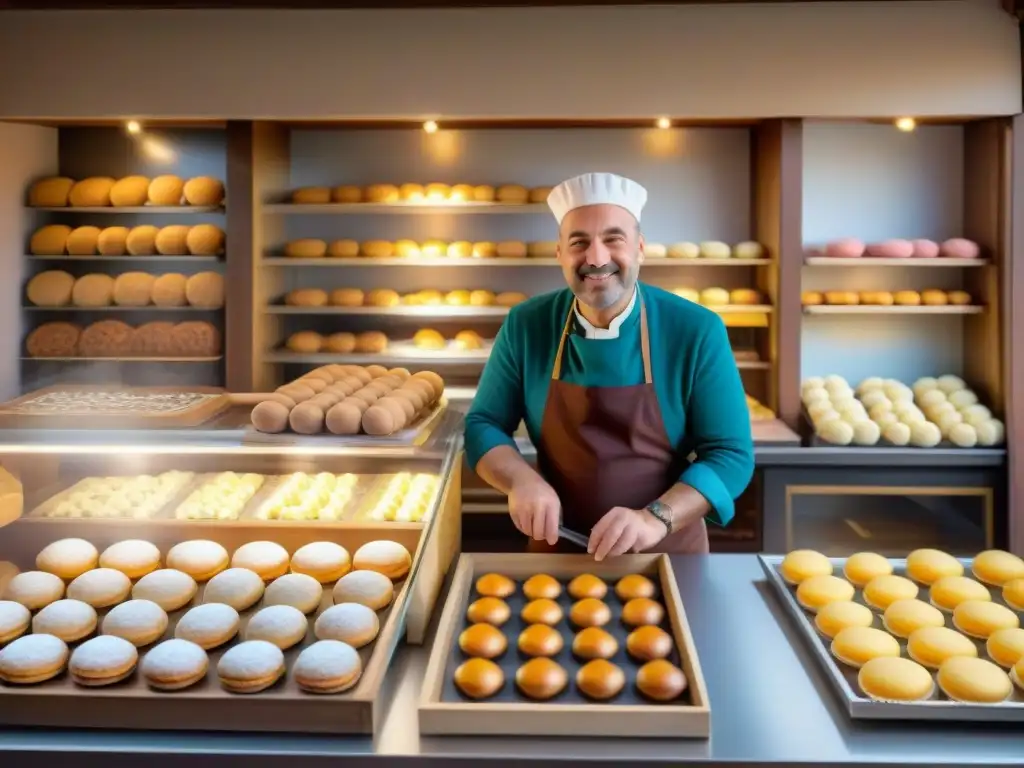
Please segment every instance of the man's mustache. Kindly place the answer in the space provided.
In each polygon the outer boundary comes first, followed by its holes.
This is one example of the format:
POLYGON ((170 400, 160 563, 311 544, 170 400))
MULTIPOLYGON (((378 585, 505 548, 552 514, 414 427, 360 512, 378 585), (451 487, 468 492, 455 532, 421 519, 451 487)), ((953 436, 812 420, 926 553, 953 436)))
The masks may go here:
POLYGON ((619 272, 619 268, 612 264, 609 264, 601 267, 583 266, 578 271, 579 277, 611 275, 619 272))

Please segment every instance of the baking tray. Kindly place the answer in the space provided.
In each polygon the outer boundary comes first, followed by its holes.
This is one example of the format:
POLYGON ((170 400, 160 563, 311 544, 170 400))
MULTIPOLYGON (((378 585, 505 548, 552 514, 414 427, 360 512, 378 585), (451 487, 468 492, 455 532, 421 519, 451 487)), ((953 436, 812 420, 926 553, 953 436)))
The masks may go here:
POLYGON ((586 555, 517 554, 462 554, 460 559, 433 645, 419 704, 420 734, 457 734, 701 738, 710 736, 710 704, 699 662, 669 559, 664 555, 629 555, 598 563, 586 555), (605 628, 619 640, 620 649, 612 660, 626 672, 627 684, 622 693, 609 702, 593 702, 578 692, 573 678, 581 665, 570 652, 574 631, 567 615, 573 601, 564 590, 558 601, 566 615, 557 626, 565 641, 565 649, 554 658, 568 672, 570 682, 565 691, 549 701, 536 702, 518 693, 514 682, 515 670, 527 659, 516 648, 516 639, 525 625, 518 616, 525 602, 521 590, 523 581, 538 573, 550 574, 566 585, 576 574, 593 573, 608 582, 609 593, 604 600, 613 611, 613 619, 605 628), (639 665, 625 653, 625 638, 629 631, 617 620, 622 603, 613 593, 615 580, 630 573, 645 573, 659 586, 657 598, 666 608, 664 627, 675 638, 673 662, 682 668, 690 684, 679 701, 661 704, 644 700, 633 686, 639 665), (475 578, 489 571, 504 574, 517 581, 517 594, 507 599, 513 616, 502 628, 510 647, 497 661, 505 673, 505 686, 493 697, 479 702, 467 698, 452 683, 455 668, 467 658, 457 646, 458 635, 469 625, 465 617, 467 606, 476 597, 475 578))
POLYGON ((185 428, 199 426, 231 406, 231 400, 227 392, 220 388, 195 386, 183 387, 136 387, 69 384, 43 388, 26 394, 0 405, 0 429, 118 429, 185 428), (187 408, 167 412, 98 412, 86 409, 56 413, 33 411, 30 406, 31 402, 51 393, 64 392, 125 392, 140 395, 156 395, 192 393, 208 396, 187 408))
POLYGON ((242 438, 242 444, 319 448, 334 446, 363 447, 396 446, 400 447, 419 446, 427 441, 447 407, 447 399, 442 397, 432 410, 426 412, 413 424, 388 436, 372 436, 364 434, 352 435, 336 435, 329 433, 310 435, 301 435, 293 432, 271 433, 258 432, 251 424, 247 426, 242 438))
MULTIPOLYGON (((785 582, 779 572, 783 556, 758 555, 763 569, 801 635, 808 644, 815 659, 824 670, 831 686, 844 705, 849 716, 854 719, 879 720, 928 720, 982 722, 1009 722, 1024 723, 1024 695, 1017 686, 1013 686, 1014 693, 1008 701, 1000 704, 969 704, 952 701, 939 692, 930 700, 919 702, 882 702, 871 700, 862 694, 857 683, 857 671, 835 661, 830 652, 830 642, 818 632, 813 622, 813 616, 799 605, 795 596, 796 589, 785 582)), ((897 574, 906 576, 906 559, 889 559, 897 574)), ((837 574, 841 573, 846 558, 830 558, 837 574)), ((984 641, 975 641, 981 658, 987 658, 984 641)), ((998 590, 990 588, 994 601, 1003 604, 998 590)), ((896 638, 900 643, 902 654, 906 658, 906 640, 896 638)), ((960 559, 969 574, 972 559, 960 559)), ((863 604, 862 590, 856 589, 855 600, 863 604)), ((951 615, 944 613, 948 627, 952 628, 951 615)), ((881 628, 880 621, 876 619, 874 626, 881 628)), ((880 612, 872 608, 876 618, 880 612)))
MULTIPOLYGON (((220 648, 209 652, 210 664, 206 680, 192 687, 169 694, 150 690, 138 670, 124 682, 101 688, 84 688, 72 683, 67 672, 52 680, 35 686, 0 686, 0 722, 11 725, 162 730, 241 731, 353 734, 371 734, 380 716, 380 692, 390 661, 403 632, 413 575, 411 570, 408 578, 395 586, 395 599, 389 608, 377 613, 382 625, 377 640, 359 652, 364 665, 362 678, 352 690, 336 695, 307 694, 299 689, 291 677, 291 669, 301 649, 316 641, 311 631, 316 616, 331 603, 331 585, 325 585, 323 603, 309 618, 309 630, 304 641, 285 652, 288 673, 275 686, 258 694, 238 695, 223 690, 216 676, 216 664, 225 651, 241 641, 247 622, 263 603, 241 613, 240 635, 220 648)), ((330 536, 308 527, 287 529, 288 536, 274 536, 290 553, 307 542, 329 539, 345 546, 352 554, 362 543, 386 537, 403 544, 412 555, 417 552, 421 531, 401 528, 332 531, 330 536)), ((188 539, 191 528, 148 527, 144 524, 92 527, 66 523, 59 535, 85 537, 100 549, 122 539, 142 537, 156 544, 164 554, 173 544, 188 539)), ((0 559, 30 570, 36 553, 55 538, 59 531, 16 523, 5 528, 0 548, 0 559)), ((231 552, 243 543, 261 538, 231 526, 205 530, 202 537, 218 540, 231 552)), ((171 613, 169 626, 162 639, 173 637, 174 627, 187 608, 171 613)), ((198 604, 206 585, 201 585, 194 604, 198 604)), ((153 645, 140 650, 140 663, 153 645)), ((97 611, 101 623, 107 609, 97 611)))

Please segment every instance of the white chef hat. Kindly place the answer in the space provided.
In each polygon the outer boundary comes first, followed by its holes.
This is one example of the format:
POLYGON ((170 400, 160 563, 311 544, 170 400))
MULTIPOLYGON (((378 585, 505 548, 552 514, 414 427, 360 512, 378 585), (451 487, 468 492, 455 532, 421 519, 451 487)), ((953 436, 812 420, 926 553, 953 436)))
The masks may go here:
POLYGON ((583 174, 564 181, 554 188, 547 198, 547 202, 555 217, 560 224, 568 212, 580 207, 598 204, 610 204, 619 206, 630 212, 639 223, 647 198, 647 190, 636 182, 624 177, 609 173, 600 172, 583 174))

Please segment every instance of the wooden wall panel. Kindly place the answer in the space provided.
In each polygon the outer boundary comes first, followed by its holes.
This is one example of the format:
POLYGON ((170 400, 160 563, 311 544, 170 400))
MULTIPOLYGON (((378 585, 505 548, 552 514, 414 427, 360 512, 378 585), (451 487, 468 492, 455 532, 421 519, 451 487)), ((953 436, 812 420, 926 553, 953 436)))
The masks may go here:
POLYGON ((1011 149, 1009 190, 1010 234, 1009 247, 1004 265, 1002 293, 1005 302, 1003 315, 1004 329, 1002 352, 1006 365, 1004 409, 1009 449, 1008 466, 1009 529, 1008 534, 1010 550, 1024 556, 1024 307, 1024 205, 1024 116, 1015 116, 1012 121, 1010 144, 1011 149))

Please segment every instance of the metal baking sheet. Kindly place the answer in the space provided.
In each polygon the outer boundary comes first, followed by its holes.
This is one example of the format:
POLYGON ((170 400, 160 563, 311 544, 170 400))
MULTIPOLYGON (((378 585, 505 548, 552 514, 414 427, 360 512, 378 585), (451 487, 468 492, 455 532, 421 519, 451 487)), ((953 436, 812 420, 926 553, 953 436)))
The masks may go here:
MULTIPOLYGON (((1015 686, 1011 699, 999 704, 968 704, 950 700, 936 688, 936 695, 930 700, 918 702, 881 702, 872 700, 863 695, 857 683, 857 671, 837 662, 830 653, 830 642, 818 632, 813 622, 813 615, 801 607, 795 596, 796 589, 785 582, 778 570, 784 557, 759 555, 759 560, 770 584, 774 587, 791 619, 809 646, 813 656, 824 670, 833 689, 844 704, 848 714, 852 719, 883 720, 930 720, 976 722, 1018 722, 1024 724, 1024 692, 1015 686)), ((889 559, 898 575, 906 575, 906 559, 889 559)), ((841 572, 846 558, 830 558, 837 572, 841 572)), ((981 658, 987 658, 983 641, 975 641, 981 658)), ((1003 604, 998 591, 991 588, 994 601, 1003 604)), ((861 590, 857 588, 854 600, 864 604, 861 590)), ((906 658, 906 641, 897 637, 903 654, 906 658)), ((971 559, 960 559, 969 573, 971 559)), ((947 626, 952 627, 950 614, 946 614, 947 626)), ((873 613, 878 617, 879 612, 872 608, 873 613)))

